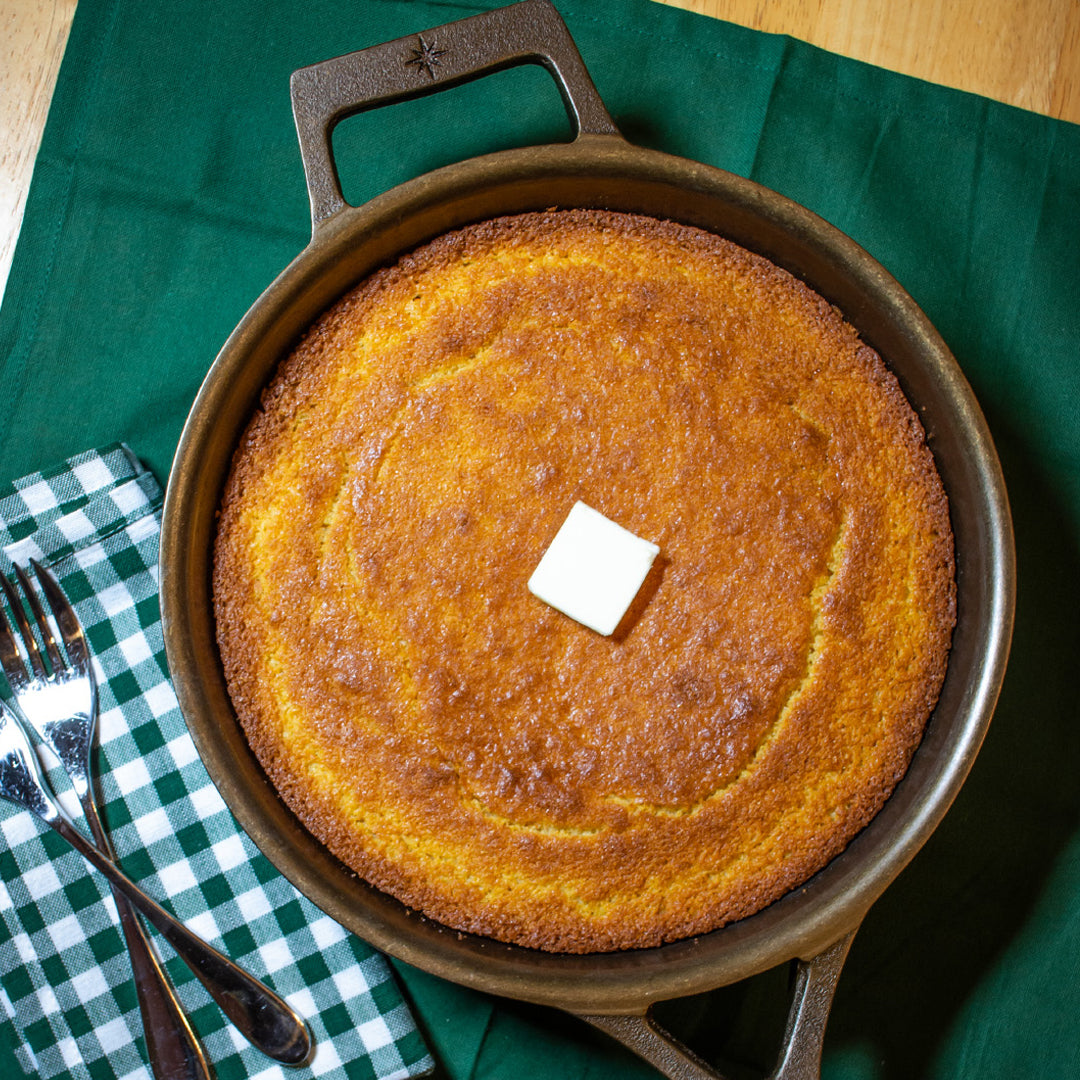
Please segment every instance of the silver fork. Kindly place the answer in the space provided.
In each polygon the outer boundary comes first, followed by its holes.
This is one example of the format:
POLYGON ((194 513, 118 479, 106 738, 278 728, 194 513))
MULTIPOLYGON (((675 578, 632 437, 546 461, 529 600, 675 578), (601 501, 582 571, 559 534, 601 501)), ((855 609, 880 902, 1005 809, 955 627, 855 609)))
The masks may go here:
POLYGON ((52 575, 36 562, 31 562, 68 654, 65 660, 27 574, 16 566, 16 574, 46 651, 44 658, 17 592, 2 573, 0 581, 22 639, 31 670, 24 665, 11 628, 0 609, 0 661, 19 707, 34 730, 54 752, 71 779, 98 848, 96 852, 59 812, 42 814, 40 806, 26 806, 74 844, 84 856, 109 877, 132 960, 150 1056, 159 1080, 194 1080, 209 1077, 209 1069, 201 1049, 128 900, 162 933, 238 1029, 262 1052, 287 1064, 301 1064, 311 1053, 310 1035, 296 1013, 269 989, 182 926, 120 874, 99 814, 91 761, 97 713, 97 698, 87 643, 76 614, 52 575), (93 858, 100 853, 106 865, 93 858))

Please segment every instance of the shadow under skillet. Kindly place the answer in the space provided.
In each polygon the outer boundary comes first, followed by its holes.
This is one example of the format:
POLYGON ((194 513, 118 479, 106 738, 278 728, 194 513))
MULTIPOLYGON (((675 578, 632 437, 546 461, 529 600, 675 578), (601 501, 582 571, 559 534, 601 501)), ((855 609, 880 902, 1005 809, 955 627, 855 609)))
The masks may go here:
MULTIPOLYGON (((1018 595, 1013 644, 1001 696, 979 756, 953 807, 918 856, 877 902, 856 939, 837 992, 827 1048, 858 1042, 872 1045, 884 1080, 928 1076, 965 1005, 1021 933, 1039 929, 1031 923, 1052 871, 1080 825, 1080 715, 1076 686, 1080 655, 1080 543, 1050 485, 1024 453, 1023 442, 991 417, 1010 497, 1016 535, 1018 595)), ((1007 1039, 999 1014, 1003 1005, 1011 1018, 1026 1014, 1049 987, 1017 984, 995 990, 1016 1000, 994 999, 994 1015, 979 1020, 1007 1039)), ((1012 1071, 1001 1061, 1003 1077, 1012 1071)))
MULTIPOLYGON (((1075 690, 1080 667, 1080 543, 1050 485, 1024 453, 1023 443, 992 421, 1010 495, 1016 533, 1019 588, 1012 652, 998 707, 975 765, 949 813, 910 865, 874 904, 856 938, 839 983, 826 1035, 822 1080, 903 1080, 949 1073, 943 1054, 963 1011, 1021 933, 1038 933, 1037 908, 1054 867, 1080 827, 1080 698, 1075 690)), ((732 986, 655 1007, 656 1019, 733 1080, 761 1079, 774 1066, 787 1008, 789 971, 782 966, 732 986)), ((1018 1033, 1007 1025, 1023 1023, 1043 989, 1052 1001, 1054 989, 1017 981, 1001 989, 977 1019, 1002 1046, 1018 1033)), ((1046 1048, 1049 1055, 1071 1053, 1063 1046, 1046 1048)), ((1010 1067, 1002 1060, 1000 1076, 1010 1075, 1010 1067)))
MULTIPOLYGON (((875 905, 855 941, 835 1001, 825 1049, 861 1046, 881 1067, 871 1075, 888 1080, 929 1076, 965 1006, 1020 934, 1040 931, 1032 921, 1056 862, 1077 833, 1080 815, 1080 714, 1076 686, 1080 655, 1080 543, 1051 487, 1024 453, 1022 442, 991 418, 1010 496, 1016 534, 1018 598, 1012 650, 1000 700, 980 754, 953 807, 919 855, 875 905)), ((978 1017, 987 1038, 1009 1040, 1008 1025, 1053 999, 1053 988, 1019 983, 994 988, 993 1014, 978 1017)), ((1011 1070, 1001 1061, 1003 1077, 1011 1070)))

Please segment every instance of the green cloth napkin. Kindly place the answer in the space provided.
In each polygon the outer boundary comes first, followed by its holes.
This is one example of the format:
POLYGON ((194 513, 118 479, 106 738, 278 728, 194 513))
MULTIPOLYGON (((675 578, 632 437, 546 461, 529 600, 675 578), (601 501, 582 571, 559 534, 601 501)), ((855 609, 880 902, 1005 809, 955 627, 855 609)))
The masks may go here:
MULTIPOLYGON (((906 286, 949 342, 988 416, 1009 485, 1017 529, 1020 593, 1012 660, 989 737, 954 808, 912 864, 874 907, 855 940, 833 1007, 822 1070, 826 1079, 1065 1077, 1080 1075, 1080 711, 1075 684, 1080 631, 1080 129, 1069 125, 643 0, 557 0, 609 110, 629 140, 744 174, 807 205, 860 242, 906 286)), ((85 449, 123 438, 163 478, 200 379, 241 314, 309 240, 308 207, 289 104, 288 76, 300 66, 469 15, 494 4, 405 0, 229 0, 81 0, 36 170, 0 324, 0 476, 16 477, 85 449)), ((348 119, 335 137, 346 196, 355 203, 423 171, 488 150, 566 138, 568 126, 553 82, 541 69, 510 70, 439 95, 348 119)), ((451 1077, 644 1077, 656 1074, 591 1030, 556 1011, 497 1001, 396 964, 433 1054, 451 1077)), ((705 1056, 768 1065, 783 1019, 784 971, 663 1008, 663 1016, 705 1056)))
MULTIPOLYGON (((100 704, 98 746, 104 818, 124 869, 187 925, 278 991, 308 1020, 317 1045, 308 1074, 320 1077, 404 1077, 426 1071, 432 1064, 384 958, 298 895, 238 828, 199 761, 168 680, 157 600, 157 554, 162 493, 156 479, 120 444, 76 456, 54 469, 24 477, 0 495, 0 573, 35 559, 50 567, 77 610, 93 654, 100 704)), ((71 848, 28 813, 3 802, 0 815, 0 1003, 16 1034, 19 1061, 31 1076, 146 1077, 140 1016, 125 948, 105 882, 71 848)), ((253 1050, 228 1022, 188 969, 165 946, 170 974, 218 1077, 284 1077, 292 1072, 253 1050)))

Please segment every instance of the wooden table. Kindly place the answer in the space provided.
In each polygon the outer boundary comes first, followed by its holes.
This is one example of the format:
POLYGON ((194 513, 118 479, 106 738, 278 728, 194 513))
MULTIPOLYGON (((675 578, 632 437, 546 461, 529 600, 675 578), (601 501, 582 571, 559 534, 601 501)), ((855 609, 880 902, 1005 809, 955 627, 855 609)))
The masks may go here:
MULTIPOLYGON (((837 53, 1074 122, 1080 122, 1080 0, 853 0, 658 0, 768 32, 788 34, 837 53)), ((0 297, 6 283, 35 158, 77 0, 0 0, 0 297)))

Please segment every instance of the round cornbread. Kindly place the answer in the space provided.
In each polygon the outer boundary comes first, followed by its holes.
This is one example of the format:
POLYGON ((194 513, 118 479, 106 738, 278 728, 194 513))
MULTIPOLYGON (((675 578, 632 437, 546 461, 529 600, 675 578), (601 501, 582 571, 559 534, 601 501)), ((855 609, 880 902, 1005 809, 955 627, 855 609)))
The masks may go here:
POLYGON ((674 223, 601 211, 551 211, 484 222, 444 236, 373 275, 322 317, 282 365, 238 447, 220 512, 213 581, 219 647, 234 707, 255 754, 285 802, 313 834, 364 879, 447 926, 530 947, 575 953, 645 947, 707 931, 760 910, 819 871, 871 820, 905 771, 941 689, 955 616, 953 546, 947 502, 919 421, 888 368, 829 304, 782 269, 716 236, 674 223), (652 574, 614 636, 601 636, 543 603, 525 585, 570 509, 579 499, 661 550, 652 574))

